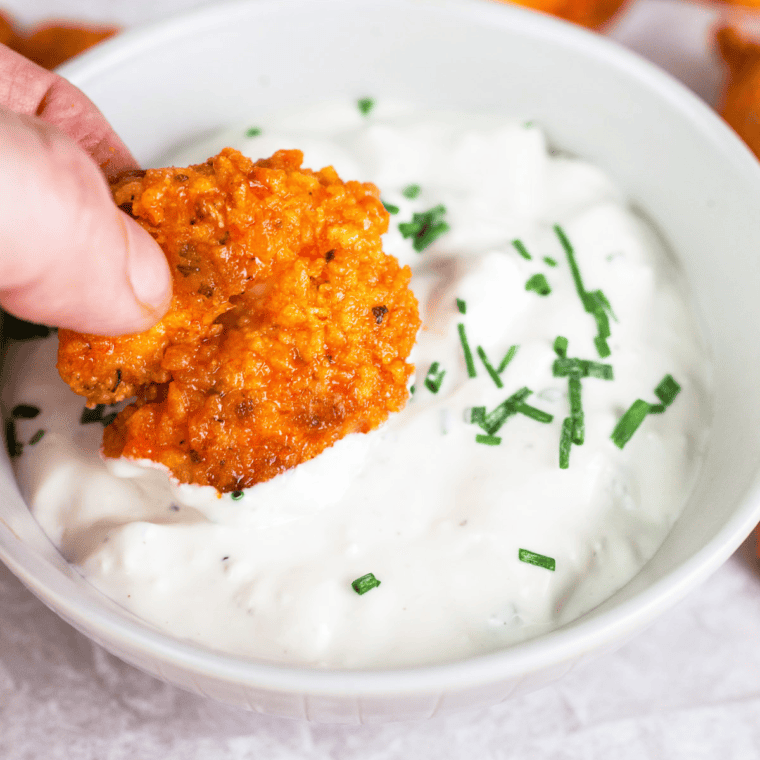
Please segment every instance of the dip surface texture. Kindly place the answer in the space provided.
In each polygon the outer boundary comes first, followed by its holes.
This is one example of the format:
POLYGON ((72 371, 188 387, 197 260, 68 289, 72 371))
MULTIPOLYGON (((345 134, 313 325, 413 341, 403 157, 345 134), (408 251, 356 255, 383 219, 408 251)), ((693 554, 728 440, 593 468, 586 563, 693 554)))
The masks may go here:
POLYGON ((16 435, 24 450, 15 460, 20 485, 40 525, 90 582, 136 615, 163 630, 229 653, 317 667, 378 668, 442 662, 493 651, 559 627, 602 602, 633 577, 660 546, 686 500, 705 447, 710 415, 710 367, 680 271, 658 236, 602 172, 582 161, 549 150, 539 126, 479 117, 431 115, 379 104, 365 114, 349 103, 259 121, 172 158, 178 166, 203 160, 228 144, 256 159, 280 149, 301 148, 308 166, 333 165, 341 175, 375 183, 392 217, 383 249, 411 267, 423 323, 411 360, 416 363, 415 392, 407 407, 374 433, 349 435, 312 461, 238 494, 219 497, 212 488, 172 484, 162 471, 119 459, 106 466, 99 456, 101 423, 79 424, 84 404, 56 377, 54 341, 18 344, 8 359, 15 373, 3 391, 7 410, 20 403, 41 408, 38 417, 16 420, 16 435), (655 390, 669 374, 682 388, 664 410, 655 406, 621 450, 610 437, 636 399, 659 405, 655 390), (351 583, 371 573, 381 583, 359 595, 351 583), (559 467, 561 440, 569 467, 559 467))

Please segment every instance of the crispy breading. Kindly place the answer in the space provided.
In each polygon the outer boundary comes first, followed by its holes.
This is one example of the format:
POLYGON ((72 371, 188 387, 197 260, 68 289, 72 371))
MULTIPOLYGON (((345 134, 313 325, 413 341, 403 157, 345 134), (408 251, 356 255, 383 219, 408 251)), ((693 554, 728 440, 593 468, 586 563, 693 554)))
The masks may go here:
POLYGON ((116 203, 134 217, 162 245, 175 278, 170 312, 153 328, 138 335, 111 338, 60 331, 58 369, 64 380, 91 405, 111 403, 138 396, 104 431, 104 454, 109 457, 147 458, 165 465, 180 482, 211 485, 223 492, 239 490, 264 481, 315 456, 347 434, 372 430, 405 405, 412 368, 407 362, 419 325, 417 302, 409 287, 411 271, 381 251, 381 237, 389 222, 374 185, 341 181, 331 166, 316 172, 301 168, 301 151, 282 151, 255 163, 229 147, 204 164, 182 169, 170 168, 128 173, 112 186, 116 203))

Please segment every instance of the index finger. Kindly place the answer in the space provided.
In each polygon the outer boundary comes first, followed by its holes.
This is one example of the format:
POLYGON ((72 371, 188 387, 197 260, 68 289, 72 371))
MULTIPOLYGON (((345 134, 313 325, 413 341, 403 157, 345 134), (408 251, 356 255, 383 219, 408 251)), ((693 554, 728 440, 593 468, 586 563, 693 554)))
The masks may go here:
POLYGON ((81 146, 94 159, 109 180, 126 169, 138 168, 137 162, 97 107, 76 87, 55 73, 46 70, 0 43, 0 104, 18 113, 37 116, 47 122, 56 126, 81 146))

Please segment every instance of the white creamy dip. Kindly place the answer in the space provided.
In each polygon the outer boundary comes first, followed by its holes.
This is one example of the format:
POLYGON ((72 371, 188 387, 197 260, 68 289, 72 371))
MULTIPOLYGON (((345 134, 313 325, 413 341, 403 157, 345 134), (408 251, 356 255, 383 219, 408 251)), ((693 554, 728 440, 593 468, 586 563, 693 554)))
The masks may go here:
POLYGON ((316 459, 246 492, 237 502, 208 488, 173 487, 161 471, 124 462, 103 464, 98 453, 103 426, 78 422, 84 405, 56 376, 54 340, 16 345, 8 359, 14 375, 3 390, 6 412, 19 403, 39 406, 39 417, 15 421, 23 452, 15 461, 20 486, 37 520, 63 553, 93 585, 144 620, 177 636, 231 653, 316 667, 377 668, 448 661, 501 648, 561 626, 599 604, 633 577, 664 540, 689 493, 707 439, 710 367, 678 268, 656 234, 598 168, 549 150, 540 127, 481 117, 433 115, 380 103, 365 117, 350 103, 256 121, 261 135, 249 138, 239 128, 171 159, 177 165, 199 163, 228 144, 257 159, 281 148, 302 148, 309 168, 332 164, 343 178, 375 182, 386 204, 397 206, 383 248, 412 266, 423 322, 414 355, 416 392, 406 409, 372 434, 349 436, 316 459), (571 447, 569 469, 559 469, 559 445, 563 420, 569 416, 568 378, 553 376, 556 336, 569 338, 568 355, 613 365, 614 381, 590 377, 581 380, 586 442, 571 447), (554 226, 560 224, 573 246, 586 290, 602 290, 612 306, 610 357, 600 358, 594 343, 598 325, 585 310, 554 226), (525 402, 554 417, 549 424, 515 413, 495 434, 499 445, 476 442, 486 432, 470 421, 473 406, 490 411, 525 385, 533 392, 525 402), (617 422, 637 398, 658 403, 653 390, 670 373, 683 389, 664 413, 648 415, 622 451, 610 439, 617 422), (420 253, 399 233, 399 223, 442 203, 450 230, 420 253), (476 350, 479 345, 496 367, 514 345, 520 346, 496 385, 476 350), (518 560, 521 548, 554 559, 555 571, 518 560), (351 581, 371 572, 382 584, 359 596, 351 581), (469 377, 457 325, 463 324, 477 376, 469 377), (437 394, 423 382, 434 361, 445 374, 437 394), (542 273, 552 290, 549 296, 525 289, 527 280, 542 273), (421 191, 411 199, 402 191, 414 183, 421 191), (520 256, 514 241, 520 240, 532 258, 520 256), (38 429, 46 431, 40 441, 28 444, 38 429))

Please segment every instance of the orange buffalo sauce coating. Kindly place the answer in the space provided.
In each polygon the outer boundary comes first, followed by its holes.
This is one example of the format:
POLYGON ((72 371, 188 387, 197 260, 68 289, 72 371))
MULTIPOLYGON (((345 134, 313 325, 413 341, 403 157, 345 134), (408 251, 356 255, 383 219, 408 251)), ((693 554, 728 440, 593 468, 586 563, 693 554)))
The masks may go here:
POLYGON ((716 36, 719 50, 729 70, 729 74, 719 107, 720 113, 752 150, 756 155, 760 157, 760 45, 742 33, 740 29, 728 26, 718 29, 716 36))
POLYGON ((380 235, 387 230, 388 218, 375 185, 341 181, 331 166, 316 172, 301 168, 301 151, 282 151, 255 163, 229 147, 204 164, 182 169, 170 168, 128 173, 113 185, 114 199, 161 244, 174 275, 174 294, 169 312, 154 328, 138 335, 109 338, 60 330, 58 372, 90 405, 113 403, 137 395, 137 401, 122 411, 104 433, 104 453, 109 457, 147 458, 166 466, 180 482, 214 486, 221 492, 239 490, 266 480, 315 456, 347 434, 372 430, 405 405, 412 366, 406 362, 419 326, 417 302, 409 287, 411 272, 382 251, 380 235))
POLYGON ((113 26, 98 26, 68 22, 49 23, 41 24, 28 31, 18 30, 10 16, 0 13, 0 43, 4 44, 45 68, 52 69, 96 44, 116 34, 120 30, 113 26))
POLYGON ((505 2, 513 2, 520 5, 554 15, 569 21, 591 28, 598 28, 611 19, 625 3, 628 0, 501 0, 505 2))

